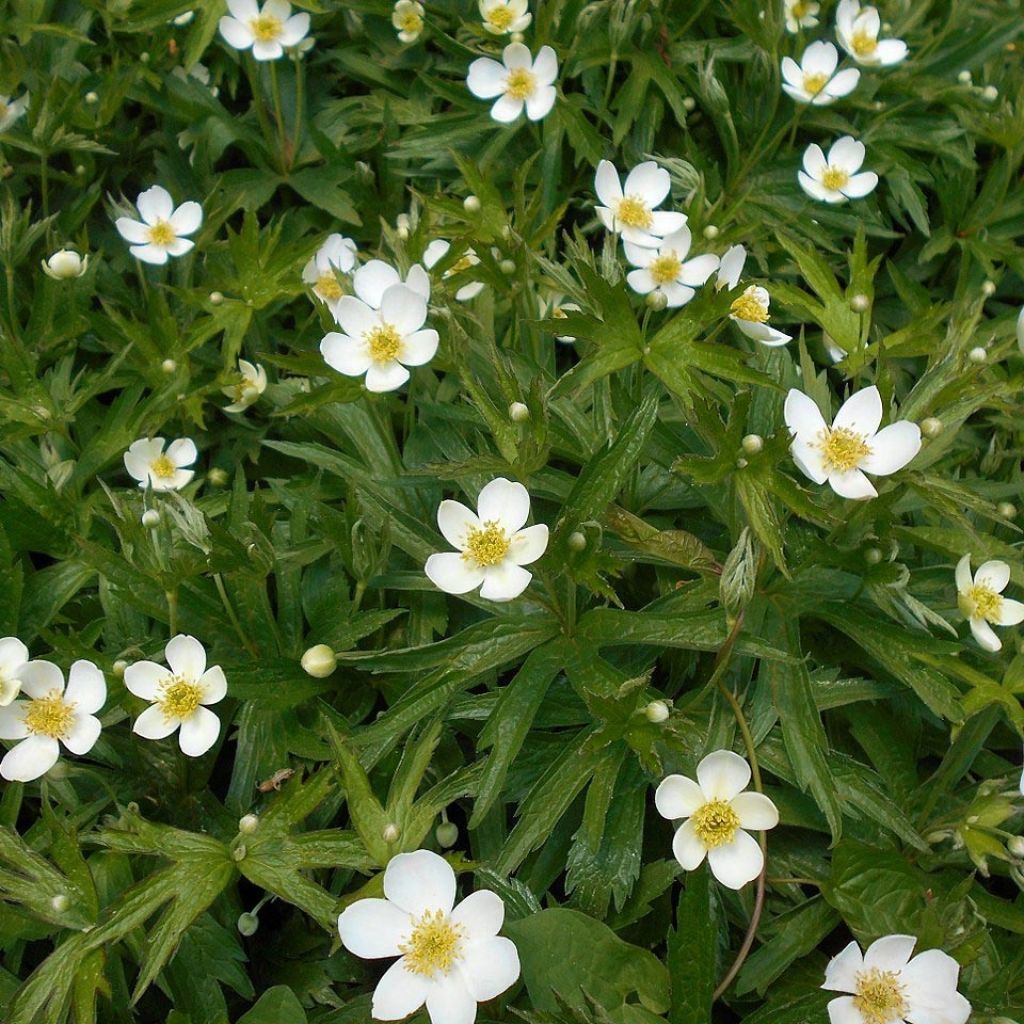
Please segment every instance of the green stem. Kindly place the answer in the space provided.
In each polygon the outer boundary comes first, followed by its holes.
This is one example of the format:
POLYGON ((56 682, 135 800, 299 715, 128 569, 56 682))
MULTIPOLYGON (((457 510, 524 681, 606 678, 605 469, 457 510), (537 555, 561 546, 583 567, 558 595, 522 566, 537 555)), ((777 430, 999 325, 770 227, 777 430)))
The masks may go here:
POLYGON ((252 56, 246 56, 243 62, 253 98, 253 101, 261 128, 269 153, 273 154, 275 147, 273 131, 267 114, 265 102, 259 78, 259 70, 252 56))
POLYGON ((282 173, 286 173, 290 168, 291 161, 287 153, 287 141, 282 110, 276 61, 270 61, 271 90, 277 131, 279 163, 282 173))
POLYGON ((229 599, 222 577, 220 573, 214 573, 213 577, 217 590, 229 619, 239 638, 247 650, 254 658, 258 656, 258 652, 250 639, 245 632, 229 599))
POLYGON ((168 607, 168 620, 169 636, 172 637, 176 636, 178 632, 177 626, 178 614, 178 595, 177 588, 173 588, 175 589, 164 592, 168 607))
POLYGON ((294 60, 296 80, 296 95, 294 137, 291 146, 291 159, 289 165, 289 169, 299 154, 303 136, 305 95, 304 80, 304 60, 297 55, 294 60))

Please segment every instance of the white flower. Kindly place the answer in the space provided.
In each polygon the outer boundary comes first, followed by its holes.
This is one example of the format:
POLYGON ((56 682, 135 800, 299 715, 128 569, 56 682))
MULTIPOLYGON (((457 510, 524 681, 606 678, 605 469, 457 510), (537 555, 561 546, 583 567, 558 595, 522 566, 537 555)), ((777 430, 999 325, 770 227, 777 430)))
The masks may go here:
POLYGON ((1024 603, 1000 596, 1010 580, 1010 569, 1006 563, 998 560, 984 561, 972 578, 970 554, 965 554, 958 564, 955 573, 959 610, 968 618, 972 633, 980 646, 986 651, 997 652, 1003 646, 989 624, 1007 626, 1016 625, 1024 621, 1024 603))
POLYGON ((731 290, 737 287, 744 268, 747 254, 744 246, 738 244, 730 247, 723 255, 720 260, 719 269, 715 284, 716 291, 725 288, 731 290))
POLYGON ((194 247, 194 243, 186 237, 199 229, 203 219, 203 210, 198 202, 188 201, 175 208, 168 190, 156 185, 141 193, 135 202, 142 222, 126 217, 118 217, 115 223, 118 232, 131 244, 129 250, 137 258, 152 264, 164 265, 170 256, 182 256, 194 247))
POLYGON ((397 269, 382 260, 375 259, 369 261, 357 270, 353 277, 353 286, 356 296, 373 309, 379 309, 386 291, 396 284, 402 284, 429 302, 431 292, 430 279, 424 268, 419 264, 413 264, 403 281, 397 269))
POLYGON ((59 280, 81 277, 87 270, 89 259, 88 254, 83 258, 76 252, 70 250, 60 249, 41 263, 43 272, 52 279, 59 280))
POLYGON ((338 279, 338 273, 347 274, 355 267, 357 247, 355 241, 336 233, 329 236, 305 266, 302 273, 303 281, 310 286, 318 299, 324 303, 333 314, 337 304, 344 293, 342 286, 338 279))
POLYGON ((481 598, 502 602, 512 600, 523 593, 533 576, 521 566, 533 563, 542 556, 548 544, 548 526, 540 524, 524 528, 530 513, 530 497, 524 485, 498 477, 483 487, 478 498, 476 514, 456 500, 442 500, 437 513, 438 526, 444 538, 458 551, 432 554, 425 564, 426 575, 440 589, 451 594, 464 594, 479 587, 481 598))
MULTIPOLYGON (((566 319, 569 312, 580 312, 581 308, 577 303, 564 301, 564 297, 559 294, 550 297, 538 296, 539 314, 541 318, 566 319)), ((560 342, 570 344, 576 342, 576 337, 567 335, 555 335, 555 339, 560 342)))
POLYGON ((338 304, 336 318, 344 333, 330 332, 322 339, 320 348, 325 361, 338 372, 353 377, 365 375, 365 387, 372 392, 394 391, 411 377, 406 366, 421 366, 430 361, 436 352, 440 338, 436 330, 423 328, 427 313, 427 303, 424 297, 403 284, 394 284, 383 292, 379 310, 353 296, 344 296, 338 304))
POLYGON ((236 383, 223 387, 222 392, 227 396, 233 399, 232 403, 224 408, 224 412, 242 412, 257 401, 267 388, 267 375, 265 370, 261 365, 252 363, 244 359, 238 359, 238 379, 236 383))
POLYGON ((124 682, 129 691, 136 696, 151 702, 151 706, 139 714, 132 731, 146 739, 157 740, 167 737, 180 728, 178 739, 180 750, 189 757, 200 757, 214 745, 220 733, 220 719, 207 705, 218 704, 227 694, 227 684, 224 672, 219 666, 206 667, 207 655, 202 643, 190 635, 179 634, 167 642, 165 649, 166 667, 150 660, 130 664, 124 671, 124 682))
POLYGON ((688 303, 696 293, 695 289, 704 284, 720 265, 718 257, 706 253, 686 261, 692 239, 689 227, 685 223, 681 228, 660 240, 657 249, 628 242, 624 243, 625 256, 632 265, 639 268, 628 273, 627 282, 635 292, 645 295, 655 292, 665 296, 668 308, 676 308, 688 303))
POLYGON ((10 781, 29 782, 45 774, 58 761, 61 744, 73 754, 83 755, 91 749, 100 735, 101 723, 95 716, 105 702, 107 693, 103 674, 92 661, 78 660, 71 665, 66 690, 64 676, 59 667, 48 661, 39 660, 22 665, 18 673, 22 692, 32 699, 18 700, 0 709, 0 739, 21 740, 0 760, 0 776, 10 781))
POLYGON ((867 499, 876 496, 876 490, 864 474, 889 475, 903 468, 916 456, 921 446, 921 432, 916 423, 898 420, 879 431, 883 412, 881 398, 876 386, 871 386, 850 396, 838 412, 831 427, 827 425, 815 402, 801 391, 790 389, 784 408, 785 423, 794 436, 790 449, 797 468, 818 485, 827 482, 839 496, 855 499, 867 499))
POLYGON ((184 468, 192 465, 198 457, 196 446, 191 439, 183 438, 172 441, 164 452, 164 438, 143 438, 132 443, 124 456, 124 464, 129 474, 138 481, 140 488, 152 487, 154 491, 178 490, 188 484, 194 476, 194 470, 184 468))
POLYGON ((659 784, 655 796, 656 809, 668 820, 686 819, 676 832, 672 846, 674 856, 685 870, 695 870, 707 856, 710 869, 718 881, 729 888, 737 890, 760 874, 764 864, 763 854, 757 841, 744 829, 767 830, 778 825, 778 812, 773 802, 763 794, 745 791, 751 777, 750 767, 743 758, 730 750, 717 750, 704 757, 697 766, 697 782, 681 775, 670 775, 659 784))
POLYGON ((910 959, 918 938, 904 935, 888 935, 873 942, 863 954, 855 941, 850 942, 826 967, 823 989, 850 994, 832 1000, 827 1004, 831 1024, 965 1024, 971 1012, 971 1005, 957 990, 959 965, 952 957, 938 949, 927 950, 910 959))
POLYGON ((1016 323, 1016 336, 1019 348, 1021 352, 1024 352, 1024 306, 1021 307, 1016 323))
POLYGON ((742 294, 730 306, 730 317, 745 335, 769 347, 777 347, 785 344, 791 340, 791 336, 768 326, 770 296, 766 288, 751 285, 747 287, 742 294))
MULTIPOLYGON (((428 244, 423 254, 423 262, 427 269, 431 269, 446 256, 450 248, 450 243, 442 239, 435 239, 428 244)), ((473 266, 479 265, 480 261, 472 248, 467 248, 461 258, 442 275, 442 279, 446 279, 453 275, 461 273, 473 266)), ((483 283, 471 281, 458 289, 455 294, 456 301, 468 301, 476 297, 485 287, 483 283)))
POLYGON ((818 106, 827 105, 853 91, 859 82, 860 71, 852 68, 836 72, 839 56, 835 46, 831 42, 817 41, 806 47, 799 64, 788 56, 783 58, 781 66, 784 81, 781 88, 796 101, 818 106))
POLYGON ((417 0, 396 0, 391 19, 393 27, 398 30, 398 39, 402 42, 408 44, 415 42, 419 38, 424 26, 424 6, 417 0))
POLYGON ((223 16, 219 22, 220 33, 230 46, 241 51, 251 47, 254 58, 259 61, 280 59, 284 52, 284 47, 294 47, 301 43, 309 30, 310 18, 309 13, 291 14, 291 5, 285 0, 266 0, 261 10, 257 0, 226 0, 231 16, 223 16))
POLYGON ((21 672, 28 663, 29 654, 26 645, 16 637, 6 637, 0 640, 0 707, 7 707, 17 696, 21 687, 21 672))
POLYGON ((804 191, 813 198, 833 204, 864 197, 874 190, 878 182, 878 176, 873 172, 857 173, 861 168, 865 155, 865 145, 849 136, 844 136, 837 140, 830 149, 827 160, 822 150, 817 144, 810 144, 803 155, 803 170, 798 172, 798 180, 804 191))
POLYGON ((474 1024, 478 1003, 494 999, 518 979, 521 967, 514 942, 498 935, 504 920, 504 903, 498 895, 488 890, 477 890, 455 906, 456 878, 451 866, 440 855, 424 850, 395 855, 385 868, 383 884, 384 898, 360 899, 344 910, 338 921, 339 934, 346 950, 365 959, 400 958, 381 976, 372 997, 371 1016, 376 1020, 399 1020, 419 1010, 425 1003, 432 1024, 474 1024))
POLYGON ((787 32, 797 34, 801 28, 808 28, 816 26, 819 22, 816 16, 820 9, 820 4, 811 0, 785 0, 785 8, 784 13, 787 32))
POLYGON ((860 64, 887 66, 899 63, 905 59, 908 53, 908 47, 904 41, 896 39, 878 40, 881 24, 878 10, 872 6, 861 8, 859 0, 841 0, 836 12, 836 34, 841 46, 860 64))
POLYGON ((624 242, 652 248, 657 247, 663 237, 678 231, 686 224, 687 216, 681 213, 655 210, 669 195, 671 184, 669 172, 652 161, 639 164, 627 175, 624 186, 620 182, 619 174, 611 162, 603 159, 598 165, 595 176, 595 190, 600 204, 594 208, 607 230, 620 233, 624 242))
POLYGON ((0 95, 0 132, 5 132, 24 114, 27 109, 29 101, 29 94, 25 93, 20 98, 13 100, 9 96, 0 95))
POLYGON ((489 58, 478 58, 470 64, 467 77, 467 86, 474 95, 482 99, 498 98, 491 109, 491 118, 504 123, 514 121, 522 112, 525 105, 528 120, 537 121, 548 115, 556 99, 557 57, 551 46, 542 46, 534 60, 529 49, 523 43, 512 43, 504 48, 501 63, 489 58))
POLYGON ((528 11, 528 0, 479 0, 479 8, 485 30, 495 35, 523 32, 531 22, 532 16, 528 11))

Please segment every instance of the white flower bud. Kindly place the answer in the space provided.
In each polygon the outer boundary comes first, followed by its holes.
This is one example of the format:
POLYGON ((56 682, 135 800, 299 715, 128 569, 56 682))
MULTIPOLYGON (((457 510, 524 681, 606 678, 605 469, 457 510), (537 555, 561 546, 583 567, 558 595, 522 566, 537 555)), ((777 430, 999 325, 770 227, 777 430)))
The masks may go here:
POLYGON ((158 509, 147 509, 143 514, 141 518, 142 525, 148 529, 154 529, 159 525, 161 518, 158 509))
POLYGON ((505 259, 500 262, 499 267, 501 273, 507 276, 514 275, 517 269, 516 264, 512 259, 505 259))
POLYGON ((85 94, 84 99, 87 104, 93 104, 97 103, 99 98, 97 93, 94 91, 90 91, 85 94))
POLYGON ((177 364, 175 360, 169 358, 162 361, 161 366, 161 371, 168 375, 175 373, 177 369, 177 364))
POLYGON ((877 565, 882 561, 883 555, 882 551, 876 547, 870 547, 865 550, 863 555, 865 562, 869 565, 877 565))
POLYGON ((944 427, 943 421, 935 417, 929 417, 920 422, 920 428, 923 434, 929 438, 934 438, 940 435, 944 427))
POLYGON ((399 827, 393 823, 388 823, 382 831, 381 837, 383 841, 390 844, 396 842, 399 838, 401 833, 399 827))
POLYGON ((1007 850, 1015 857, 1020 858, 1024 858, 1024 836, 1012 836, 1007 842, 1007 850))
POLYGON ((984 99, 991 102, 996 100, 999 95, 999 90, 993 85, 988 85, 983 88, 981 94, 984 99))
POLYGON ((870 307, 870 300, 868 296, 859 292, 850 298, 850 307, 854 312, 863 313, 867 311, 870 307))
POLYGON ((258 828, 259 822, 258 816, 250 813, 243 816, 239 819, 238 826, 239 832, 243 834, 252 834, 258 828))
POLYGON ((118 659, 113 663, 112 670, 115 677, 122 678, 126 669, 128 666, 128 662, 123 659, 118 659))
POLYGON ((992 280, 985 280, 981 286, 981 292, 986 297, 991 297, 996 291, 997 286, 992 280))
POLYGON ((587 542, 585 535, 579 531, 575 531, 569 535, 567 543, 571 551, 580 552, 586 548, 587 542))
POLYGON ((57 913, 62 913, 67 910, 70 905, 70 898, 65 894, 59 894, 52 897, 50 901, 50 905, 53 911, 57 913))
POLYGON ((409 238, 411 230, 411 224, 409 216, 403 213, 398 215, 396 219, 396 231, 399 237, 404 240, 409 238))
POLYGON ((41 264, 44 272, 50 277, 56 280, 60 280, 81 277, 86 271, 88 264, 88 256, 83 260, 79 254, 70 250, 60 249, 41 264))
POLYGON ((177 27, 181 27, 186 25, 194 19, 195 12, 191 10, 183 13, 172 19, 172 23, 177 27))
POLYGON ((224 300, 224 295, 219 291, 214 291, 209 294, 208 299, 212 305, 220 305, 224 300))
POLYGON ((987 359, 987 353, 985 347, 978 346, 971 349, 968 353, 968 359, 975 364, 984 364, 987 359))
POLYGON ((139 56, 139 61, 143 64, 148 64, 150 60, 150 55, 148 51, 143 51, 139 56))
POLYGON ((514 32, 510 34, 510 41, 513 43, 523 43, 524 40, 524 36, 522 32, 514 32))
POLYGON ((972 71, 965 69, 960 71, 957 77, 959 83, 966 85, 972 83, 972 71))
POLYGON ((1008 501, 1002 501, 997 506, 997 512, 1002 518, 1009 519, 1017 518, 1017 509, 1015 505, 1008 501))
POLYGON ((661 311, 665 309, 668 303, 667 297, 661 290, 653 290, 646 297, 646 304, 652 311, 661 311))
POLYGON ((223 468, 217 467, 212 467, 208 473, 207 478, 210 484, 216 486, 224 486, 228 481, 228 474, 223 468))
POLYGON ((683 108, 688 112, 690 112, 694 110, 696 106, 696 101, 694 97, 690 96, 685 96, 682 101, 683 108))
POLYGON ((84 176, 87 172, 87 168, 82 164, 77 164, 74 170, 76 175, 80 176, 84 176))
POLYGON ((464 209, 469 213, 473 213, 474 214, 480 212, 482 204, 479 198, 475 195, 470 195, 466 196, 463 202, 464 209))
POLYGON ((708 240, 713 240, 717 238, 720 232, 718 227, 713 224, 707 224, 703 230, 703 236, 708 240))
POLYGON ((459 834, 459 829, 454 823, 447 821, 439 824, 435 831, 435 837, 438 845, 445 849, 451 848, 457 842, 459 834))
POLYGON ((509 407, 509 416, 512 421, 518 423, 526 422, 530 417, 529 407, 520 402, 512 402, 509 407))
POLYGON ((748 434, 742 438, 741 445, 743 449, 746 453, 751 455, 760 453, 763 449, 764 445, 763 438, 757 434, 748 434))
POLYGON ((326 678, 334 672, 337 666, 337 659, 334 651, 327 644, 319 644, 311 647, 304 653, 301 659, 301 664, 304 671, 315 678, 326 678))
POLYGON ((670 713, 668 705, 664 701, 658 700, 654 700, 647 704, 644 710, 644 713, 649 722, 656 724, 662 723, 668 718, 670 713))
POLYGON ((243 912, 238 918, 236 926, 239 933, 245 937, 249 937, 255 934, 259 926, 259 919, 255 914, 247 912, 243 912))

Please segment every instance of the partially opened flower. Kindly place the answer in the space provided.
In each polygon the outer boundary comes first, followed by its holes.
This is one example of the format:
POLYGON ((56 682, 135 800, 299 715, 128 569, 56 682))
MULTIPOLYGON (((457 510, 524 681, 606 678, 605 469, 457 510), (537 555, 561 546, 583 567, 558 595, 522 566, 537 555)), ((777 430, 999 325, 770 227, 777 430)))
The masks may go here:
POLYGON ((840 0, 836 13, 836 34, 841 46, 861 65, 890 66, 903 61, 908 53, 907 43, 898 39, 878 39, 881 23, 878 10, 872 6, 861 8, 859 0, 840 0))
POLYGON ((826 967, 823 989, 847 994, 830 1001, 827 1006, 831 1024, 964 1024, 971 1014, 971 1004, 957 990, 959 967, 958 962, 941 950, 930 949, 911 957, 918 938, 905 935, 888 935, 873 942, 863 954, 855 941, 850 942, 826 967))
POLYGON ((806 48, 799 64, 788 56, 783 58, 781 68, 784 81, 781 88, 794 100, 817 106, 827 105, 852 92, 859 82, 860 71, 852 68, 837 72, 838 52, 832 42, 816 41, 806 48))
POLYGON ((786 28, 789 33, 796 34, 803 28, 815 27, 819 22, 816 16, 820 9, 820 4, 811 0, 785 0, 785 7, 784 12, 786 28))
POLYGON ((321 340, 320 350, 327 364, 345 376, 365 376, 365 387, 372 392, 388 392, 400 387, 411 377, 407 367, 424 365, 435 355, 439 341, 437 330, 423 328, 427 313, 427 303, 424 297, 401 283, 385 289, 378 310, 354 296, 344 296, 339 303, 335 317, 344 333, 330 332, 321 340))
POLYGON ((76 251, 61 249, 52 254, 48 259, 41 261, 43 272, 49 277, 55 280, 62 280, 81 277, 87 270, 90 256, 81 257, 76 251))
POLYGON ((425 564, 425 573, 435 585, 449 594, 464 594, 479 587, 481 598, 502 602, 512 600, 523 593, 533 576, 523 567, 542 557, 548 543, 548 526, 541 524, 525 527, 530 514, 530 497, 524 485, 498 477, 486 485, 479 493, 476 513, 455 500, 441 501, 437 515, 438 525, 444 537, 458 551, 432 554, 425 564))
POLYGON ((15 637, 6 637, 0 640, 0 707, 7 707, 17 696, 21 688, 21 672, 29 662, 29 654, 28 649, 22 641, 15 637))
POLYGON ((267 375, 265 369, 260 365, 252 363, 244 359, 239 359, 237 379, 235 383, 223 387, 222 392, 227 396, 233 399, 232 403, 224 408, 224 412, 243 412, 256 402, 266 389, 267 385, 267 375))
POLYGON ((19 98, 13 100, 8 96, 0 95, 0 132, 5 132, 26 112, 30 98, 27 92, 19 98))
POLYGON ((58 666, 48 661, 39 660, 23 664, 18 673, 22 694, 30 697, 0 708, 0 738, 20 741, 0 760, 0 776, 10 781, 28 782, 40 777, 52 768, 59 758, 61 744, 73 754, 83 755, 93 747, 101 732, 101 723, 95 715, 105 703, 107 691, 103 673, 91 661, 79 660, 71 665, 66 688, 63 674, 58 666))
POLYGON ((402 42, 408 44, 415 42, 423 31, 425 8, 416 0, 397 0, 394 6, 391 19, 393 27, 398 31, 398 39, 402 42))
POLYGON ((124 464, 129 474, 138 481, 140 488, 150 487, 155 491, 178 490, 188 484, 194 476, 194 470, 188 468, 199 458, 196 446, 191 439, 183 438, 172 441, 166 448, 164 438, 143 438, 132 443, 124 456, 124 464))
POLYGON ((798 180, 804 191, 813 198, 832 204, 842 203, 850 199, 862 198, 874 190, 878 182, 878 175, 873 172, 859 172, 865 157, 865 145, 849 136, 844 136, 836 141, 830 149, 827 159, 818 144, 811 144, 804 153, 802 170, 798 172, 798 180))
POLYGON ((738 889, 759 875, 765 862, 759 843, 745 829, 761 831, 776 827, 779 819, 777 808, 768 797, 756 792, 744 792, 751 779, 750 765, 741 757, 730 750, 718 750, 705 756, 697 766, 697 782, 681 775, 670 775, 659 784, 655 796, 656 809, 668 820, 686 819, 675 833, 672 848, 676 859, 685 870, 695 870, 707 856, 710 869, 719 882, 732 889, 738 889))
POLYGON ((965 554, 957 565, 955 576, 960 611, 968 618, 971 630, 979 645, 984 649, 991 652, 1000 651, 1002 644, 990 625, 1007 626, 1016 625, 1024 621, 1024 603, 1003 597, 1002 594, 1010 580, 1010 569, 1007 563, 997 560, 991 560, 983 563, 972 577, 970 554, 965 554))
MULTIPOLYGON (((427 269, 431 269, 445 257, 450 249, 450 243, 442 239, 435 239, 428 244, 423 255, 423 262, 427 269)), ((461 258, 442 274, 442 279, 446 279, 454 275, 459 274, 480 263, 479 258, 471 248, 467 248, 461 258)), ((456 301, 468 301, 476 297, 485 287, 483 283, 472 281, 459 287, 455 294, 456 301)))
POLYGON ((501 35, 524 31, 530 24, 532 16, 528 11, 528 0, 479 0, 479 7, 484 29, 495 35, 501 35))
POLYGON ((425 1004, 432 1024, 474 1024, 478 1003, 493 999, 510 987, 520 976, 520 963, 514 942, 498 935, 505 914, 502 898, 488 890, 477 890, 455 906, 456 878, 451 866, 440 856, 425 849, 393 856, 385 870, 383 884, 384 897, 356 900, 339 916, 338 927, 342 943, 353 955, 368 959, 399 958, 381 977, 372 996, 371 1015, 376 1020, 399 1020, 419 1010, 425 1004))
POLYGON ((528 119, 538 121, 550 113, 556 99, 557 57, 551 46, 542 46, 535 59, 523 43, 512 43, 504 48, 501 63, 489 58, 478 58, 470 64, 467 79, 467 87, 477 98, 487 99, 498 98, 491 108, 491 115, 495 120, 505 123, 514 121, 525 108, 528 119))
POLYGON ((715 284, 716 291, 725 288, 732 290, 738 286, 745 264, 747 254, 744 246, 737 244, 730 247, 721 258, 715 284))
POLYGON ((220 719, 208 706, 220 702, 227 694, 227 683, 223 670, 218 666, 207 668, 207 656, 203 645, 193 636, 180 634, 169 640, 165 648, 166 667, 150 660, 130 664, 124 671, 124 682, 130 693, 152 703, 135 721, 132 731, 146 739, 160 740, 179 730, 178 740, 181 751, 188 756, 197 757, 207 752, 217 740, 220 730, 220 719))
POLYGON ((792 337, 773 328, 768 324, 770 296, 765 288, 753 285, 746 288, 740 297, 731 303, 729 316, 745 335, 769 347, 776 347, 786 344, 792 337))
POLYGON ((638 294, 660 293, 665 296, 667 308, 681 307, 692 299, 696 288, 704 284, 719 266, 718 256, 705 254, 686 260, 692 241, 690 229, 685 223, 680 229, 661 239, 657 248, 639 246, 629 242, 624 242, 624 250, 627 260, 637 268, 627 274, 627 283, 638 294))
POLYGON ((194 247, 194 243, 186 237, 199 229, 203 219, 203 210, 198 202, 188 201, 175 208, 170 193, 161 186, 156 185, 141 193, 135 203, 142 221, 126 217, 116 218, 115 225, 122 237, 130 243, 129 251, 138 259, 159 266, 167 263, 169 256, 182 256, 194 247))
POLYGON ((403 284, 414 292, 422 296, 425 301, 429 301, 431 290, 429 277, 421 264, 413 264, 403 281, 397 269, 382 260, 375 259, 369 261, 357 270, 353 277, 353 288, 357 297, 372 308, 379 309, 386 291, 395 284, 403 284))
POLYGON ((816 404, 810 397, 795 389, 789 390, 784 409, 785 422, 793 436, 790 450, 797 467, 818 485, 827 482, 839 496, 855 499, 869 499, 878 494, 865 474, 889 475, 903 468, 916 456, 921 447, 921 432, 916 423, 898 420, 879 431, 883 410, 878 387, 871 386, 850 396, 836 415, 831 427, 827 424, 816 404))
POLYGON ((656 248, 663 237, 678 231, 687 224, 686 214, 655 209, 669 196, 671 181, 669 172, 652 161, 643 162, 631 170, 622 185, 617 170, 611 162, 603 159, 598 165, 595 176, 595 191, 601 204, 594 208, 606 228, 621 235, 623 241, 642 246, 656 248))
POLYGON ((309 32, 310 18, 308 13, 291 14, 291 4, 285 0, 266 0, 261 9, 257 0, 226 0, 230 16, 223 16, 219 22, 220 33, 230 46, 241 51, 251 48, 253 56, 258 61, 276 60, 283 56, 284 48, 297 46, 309 32))
POLYGON ((312 287, 314 293, 333 313, 344 292, 342 285, 338 279, 338 274, 349 274, 355 265, 357 248, 355 242, 336 233, 329 236, 305 266, 302 273, 303 281, 312 287))

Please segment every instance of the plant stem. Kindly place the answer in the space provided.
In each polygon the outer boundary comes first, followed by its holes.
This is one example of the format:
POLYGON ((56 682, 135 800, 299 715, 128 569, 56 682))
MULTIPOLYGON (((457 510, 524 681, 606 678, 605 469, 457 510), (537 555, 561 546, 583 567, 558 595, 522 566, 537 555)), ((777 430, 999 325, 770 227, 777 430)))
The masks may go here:
POLYGON ((281 104, 280 91, 276 62, 271 60, 270 65, 271 91, 277 130, 279 163, 282 173, 286 173, 290 168, 290 160, 287 153, 287 141, 281 104))
POLYGON ((257 657, 258 653, 252 642, 243 629, 226 591, 221 573, 214 573, 213 578, 224 608, 233 627, 246 649, 253 657, 257 657))

